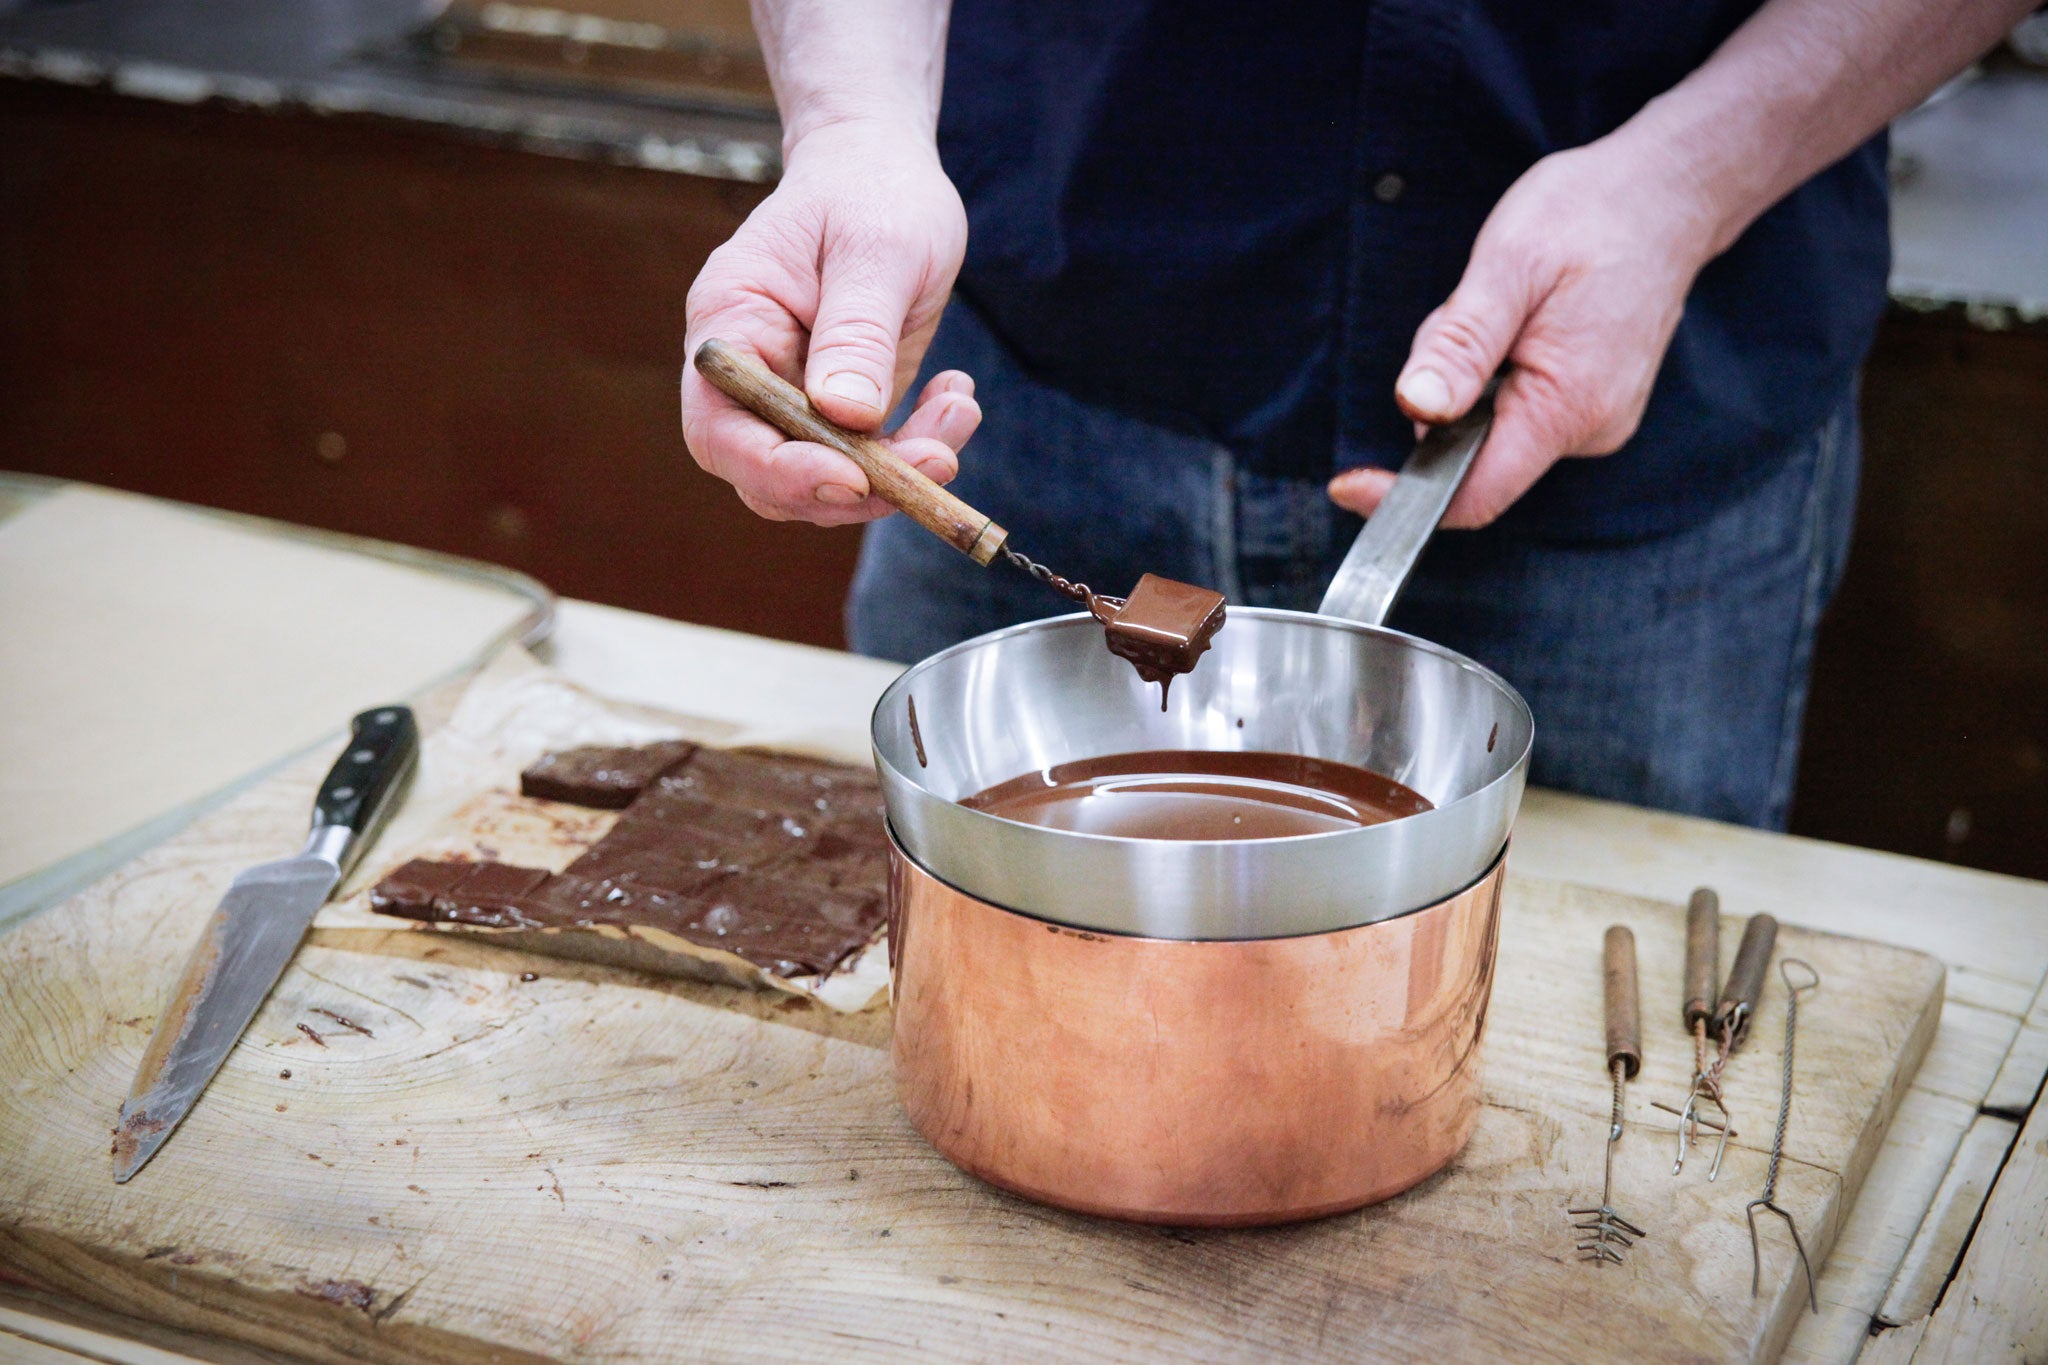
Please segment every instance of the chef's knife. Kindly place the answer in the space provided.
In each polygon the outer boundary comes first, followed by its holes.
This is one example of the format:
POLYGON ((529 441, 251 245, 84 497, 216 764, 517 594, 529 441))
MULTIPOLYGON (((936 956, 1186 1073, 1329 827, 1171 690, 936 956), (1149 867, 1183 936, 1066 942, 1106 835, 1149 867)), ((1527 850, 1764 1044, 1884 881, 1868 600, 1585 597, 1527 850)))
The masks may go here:
POLYGON ((250 867, 237 875, 213 915, 153 1033, 115 1131, 112 1153, 115 1181, 125 1182, 153 1156, 198 1099, 292 958, 313 917, 367 845, 411 772, 418 753, 418 726, 409 708, 392 704, 365 712, 352 719, 350 743, 320 785, 307 844, 297 856, 250 867))

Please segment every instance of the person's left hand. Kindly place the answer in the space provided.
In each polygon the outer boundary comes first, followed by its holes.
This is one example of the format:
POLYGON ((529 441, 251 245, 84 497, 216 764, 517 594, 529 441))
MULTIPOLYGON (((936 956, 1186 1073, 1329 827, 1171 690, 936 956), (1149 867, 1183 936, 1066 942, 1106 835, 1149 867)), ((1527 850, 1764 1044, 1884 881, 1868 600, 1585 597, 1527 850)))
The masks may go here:
MULTIPOLYGON (((1466 413, 1503 361, 1513 365, 1498 391, 1492 431, 1441 525, 1474 528, 1494 521, 1561 457, 1603 455, 1617 450, 1636 429, 1693 279, 1717 248, 1715 223, 1699 186, 1685 182, 1655 145, 1641 146, 1624 131, 1599 142, 1546 157, 1521 176, 1488 216, 1454 294, 1423 322, 1396 387, 1397 403, 1417 423, 1441 423, 1466 413)), ((1333 478, 1328 493, 1339 505, 1369 516, 1394 481, 1393 471, 1361 467, 1333 478)))

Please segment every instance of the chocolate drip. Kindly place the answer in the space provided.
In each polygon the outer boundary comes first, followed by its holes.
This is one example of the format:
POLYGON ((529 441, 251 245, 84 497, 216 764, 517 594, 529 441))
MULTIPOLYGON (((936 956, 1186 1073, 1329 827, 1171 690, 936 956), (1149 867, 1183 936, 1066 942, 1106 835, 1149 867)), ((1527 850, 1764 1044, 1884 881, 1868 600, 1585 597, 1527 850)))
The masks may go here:
POLYGON ((1161 708, 1164 712, 1172 678, 1192 671, 1226 621, 1225 598, 1210 590, 1146 573, 1127 599, 1095 598, 1089 603, 1091 612, 1105 623, 1108 649, 1133 664, 1144 681, 1161 683, 1161 708))
POLYGON ((915 706, 914 697, 906 695, 906 705, 909 729, 912 737, 916 755, 920 768, 928 767, 928 761, 915 706))
POLYGON ((1036 580, 1080 604, 1105 625, 1109 651, 1132 662, 1145 681, 1161 683, 1161 710, 1165 711, 1172 678, 1191 671, 1225 622, 1225 598, 1211 590, 1145 573, 1127 599, 1098 594, 1085 583, 1070 580, 1004 546, 1003 556, 1036 580))

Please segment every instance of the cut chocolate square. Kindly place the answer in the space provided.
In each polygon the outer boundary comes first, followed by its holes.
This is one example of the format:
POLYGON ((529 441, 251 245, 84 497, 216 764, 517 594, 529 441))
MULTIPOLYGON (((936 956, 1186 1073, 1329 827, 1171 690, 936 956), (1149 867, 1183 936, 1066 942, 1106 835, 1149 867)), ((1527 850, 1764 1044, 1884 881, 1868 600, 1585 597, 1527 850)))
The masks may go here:
POLYGON ((689 759, 698 747, 691 742, 676 740, 629 747, 589 746, 548 753, 521 773, 522 795, 604 809, 623 809, 667 770, 689 759))
POLYGON ((872 773, 822 761, 786 755, 770 755, 703 748, 689 762, 666 773, 657 784, 657 792, 689 796, 723 806, 786 815, 805 823, 852 811, 880 813, 879 787, 872 773))
POLYGON ((1225 597, 1215 591, 1149 574, 1143 575, 1129 597, 1106 624, 1109 651, 1133 663, 1144 680, 1157 683, 1191 671, 1224 623, 1226 612, 1225 597))
POLYGON ((413 859, 388 873, 370 891, 371 908, 381 913, 412 918, 431 918, 434 899, 450 890, 468 874, 475 864, 468 862, 413 859))
POLYGON ((529 927, 532 922, 523 910, 530 897, 551 875, 547 870, 487 862, 470 864, 468 875, 433 899, 434 918, 505 927, 529 927))
POLYGON ((724 949, 785 976, 826 974, 873 937, 886 916, 881 894, 857 896, 789 882, 757 872, 739 872, 692 898, 689 917, 679 928, 693 941, 724 949))

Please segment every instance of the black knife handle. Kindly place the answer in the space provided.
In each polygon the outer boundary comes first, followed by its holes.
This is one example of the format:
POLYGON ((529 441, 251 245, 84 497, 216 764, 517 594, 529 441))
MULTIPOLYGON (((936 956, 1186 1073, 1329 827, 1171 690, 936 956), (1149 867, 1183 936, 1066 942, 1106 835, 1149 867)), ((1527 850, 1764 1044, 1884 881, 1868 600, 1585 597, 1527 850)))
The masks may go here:
POLYGON ((316 839, 324 830, 346 829, 354 836, 335 854, 344 874, 394 804, 393 799, 415 765, 419 748, 418 724, 410 707, 390 704, 360 713, 352 719, 350 741, 323 781, 315 801, 312 829, 316 839))

